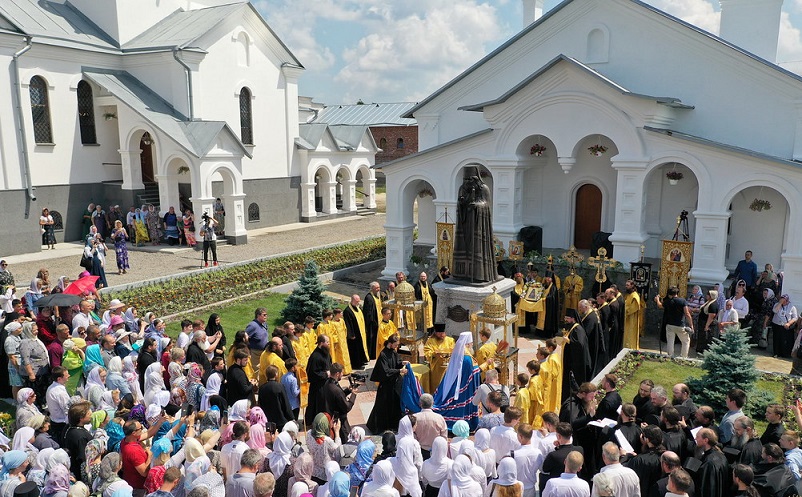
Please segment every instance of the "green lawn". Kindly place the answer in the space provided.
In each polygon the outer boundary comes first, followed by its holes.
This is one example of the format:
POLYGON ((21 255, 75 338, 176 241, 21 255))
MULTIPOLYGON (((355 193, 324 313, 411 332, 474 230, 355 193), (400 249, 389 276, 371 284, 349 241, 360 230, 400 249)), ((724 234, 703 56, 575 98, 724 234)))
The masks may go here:
MULTIPOLYGON (((657 385, 665 387, 670 397, 673 385, 684 382, 690 377, 700 378, 705 371, 700 368, 689 367, 670 362, 657 362, 645 360, 621 390, 620 394, 624 402, 630 402, 637 393, 640 382, 646 379, 651 379, 657 385)), ((783 403, 783 394, 784 384, 780 381, 772 381, 760 379, 757 383, 757 389, 770 392, 778 403, 783 403)), ((766 426, 766 421, 754 420, 757 432, 762 434, 766 426)))
MULTIPOLYGON (((215 312, 220 315, 221 321, 227 340, 227 344, 232 344, 237 331, 244 330, 247 325, 254 317, 254 310, 259 307, 265 307, 268 312, 268 323, 271 328, 283 324, 280 313, 284 307, 284 301, 287 295, 278 293, 268 293, 262 297, 236 302, 217 309, 212 309, 196 314, 194 318, 207 322, 210 314, 215 312)), ((176 337, 180 331, 180 320, 167 323, 167 331, 170 336, 176 337)))

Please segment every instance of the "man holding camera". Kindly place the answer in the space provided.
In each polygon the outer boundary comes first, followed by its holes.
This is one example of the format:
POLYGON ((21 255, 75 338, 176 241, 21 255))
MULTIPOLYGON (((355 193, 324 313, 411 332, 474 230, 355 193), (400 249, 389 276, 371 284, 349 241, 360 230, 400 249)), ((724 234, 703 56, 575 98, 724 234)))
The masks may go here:
POLYGON ((343 389, 340 385, 344 367, 338 363, 333 363, 329 369, 329 377, 323 385, 321 389, 319 401, 319 407, 323 412, 330 413, 333 419, 340 421, 340 439, 345 441, 350 433, 351 428, 348 421, 348 413, 352 408, 356 398, 357 390, 359 385, 352 382, 352 388, 343 389))
POLYGON ((204 267, 208 267, 208 253, 211 248, 214 267, 218 265, 217 257, 215 228, 218 224, 218 221, 213 218, 205 211, 202 216, 202 220, 199 233, 203 241, 203 251, 204 267))

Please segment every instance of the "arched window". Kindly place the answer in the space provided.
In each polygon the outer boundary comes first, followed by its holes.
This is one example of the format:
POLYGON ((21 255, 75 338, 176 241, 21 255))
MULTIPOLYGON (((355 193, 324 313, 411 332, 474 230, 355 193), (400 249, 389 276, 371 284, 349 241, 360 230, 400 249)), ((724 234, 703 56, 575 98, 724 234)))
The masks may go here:
POLYGON ((251 203, 248 208, 248 222, 258 222, 260 219, 260 211, 259 207, 257 203, 251 203))
POLYGON ((244 144, 253 145, 252 116, 252 110, 251 91, 246 87, 242 87, 239 98, 240 110, 241 132, 241 139, 244 144))
POLYGON ((54 226, 53 224, 54 231, 63 231, 64 227, 63 226, 63 222, 62 215, 58 211, 52 210, 48 212, 52 217, 54 221, 54 226))
POLYGON ((404 142, 403 138, 398 138, 397 141, 397 149, 403 149, 404 147, 404 142))
POLYGON ((93 95, 92 88, 87 82, 82 80, 78 83, 77 90, 78 111, 81 140, 81 144, 97 144, 94 114, 93 95))
POLYGON ((29 88, 31 103, 33 125, 35 142, 38 144, 48 144, 53 143, 49 103, 47 89, 47 85, 44 79, 38 76, 34 76, 30 81, 29 88))
POLYGON ((384 149, 385 149, 387 145, 387 141, 386 138, 381 138, 379 142, 379 148, 384 149))

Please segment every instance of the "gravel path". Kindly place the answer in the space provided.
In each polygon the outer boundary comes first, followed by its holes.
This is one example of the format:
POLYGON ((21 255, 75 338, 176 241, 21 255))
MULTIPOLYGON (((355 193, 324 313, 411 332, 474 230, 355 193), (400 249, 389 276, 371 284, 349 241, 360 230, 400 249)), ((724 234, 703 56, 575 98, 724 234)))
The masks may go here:
MULTIPOLYGON (((365 217, 357 216, 313 223, 298 223, 249 232, 249 242, 243 245, 225 245, 218 248, 218 259, 221 265, 291 252, 313 249, 319 247, 384 234, 385 215, 379 214, 365 217)), ((202 251, 164 245, 133 248, 129 245, 129 260, 131 268, 127 274, 117 275, 113 244, 108 244, 107 279, 111 287, 172 275, 176 275, 199 269, 202 261, 202 251)), ((74 243, 57 244, 56 250, 48 250, 38 253, 6 257, 19 289, 27 287, 40 268, 47 268, 53 285, 62 274, 74 279, 83 270, 79 265, 82 245, 74 243)))

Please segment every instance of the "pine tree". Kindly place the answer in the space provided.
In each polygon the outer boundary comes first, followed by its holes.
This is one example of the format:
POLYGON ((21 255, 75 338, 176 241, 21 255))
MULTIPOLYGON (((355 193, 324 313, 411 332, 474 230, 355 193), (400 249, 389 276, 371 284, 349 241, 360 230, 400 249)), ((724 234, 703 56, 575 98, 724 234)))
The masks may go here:
POLYGON ((332 308, 334 305, 334 300, 330 297, 323 294, 325 290, 325 286, 318 277, 318 266, 314 260, 310 260, 306 264, 303 276, 299 279, 298 286, 285 300, 285 307, 282 311, 282 319, 296 323, 303 323, 305 318, 309 315, 319 321, 322 319, 322 311, 327 308, 332 308))
POLYGON ((759 373, 755 367, 755 358, 751 353, 746 331, 729 327, 722 335, 721 339, 715 339, 704 356, 701 367, 707 372, 700 378, 691 378, 687 382, 693 396, 694 402, 698 405, 710 405, 720 415, 726 412, 726 394, 733 388, 740 388, 747 393, 748 398, 755 394, 755 384, 759 377, 759 373))

